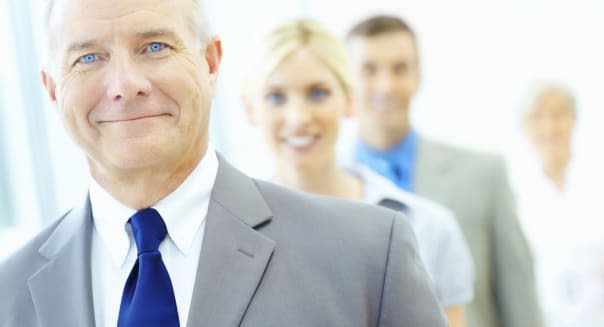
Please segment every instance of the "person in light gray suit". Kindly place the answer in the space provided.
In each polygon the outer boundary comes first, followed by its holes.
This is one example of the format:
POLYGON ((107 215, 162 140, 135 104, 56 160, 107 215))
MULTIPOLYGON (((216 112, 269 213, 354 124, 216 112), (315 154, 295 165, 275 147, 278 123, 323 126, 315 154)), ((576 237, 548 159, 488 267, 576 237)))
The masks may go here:
POLYGON ((301 193, 247 177, 235 169, 214 151, 208 139, 209 111, 222 52, 220 39, 208 36, 202 4, 192 0, 108 0, 48 0, 46 25, 50 58, 42 72, 42 82, 70 135, 86 155, 92 183, 81 204, 60 218, 0 265, 0 323, 1 327, 164 326, 357 326, 442 327, 447 325, 417 251, 415 238, 403 216, 388 209, 301 193))
POLYGON ((408 113, 411 100, 417 91, 420 79, 418 50, 416 37, 409 25, 398 17, 386 16, 374 16, 356 24, 348 34, 348 44, 355 72, 355 109, 359 124, 358 134, 359 138, 355 151, 355 159, 388 178, 401 188, 437 201, 451 209, 459 221, 474 259, 476 280, 474 301, 467 307, 467 326, 472 327, 538 327, 543 325, 540 308, 537 300, 532 258, 525 238, 518 222, 514 200, 508 184, 506 170, 502 159, 496 156, 466 150, 426 139, 410 126, 408 113))

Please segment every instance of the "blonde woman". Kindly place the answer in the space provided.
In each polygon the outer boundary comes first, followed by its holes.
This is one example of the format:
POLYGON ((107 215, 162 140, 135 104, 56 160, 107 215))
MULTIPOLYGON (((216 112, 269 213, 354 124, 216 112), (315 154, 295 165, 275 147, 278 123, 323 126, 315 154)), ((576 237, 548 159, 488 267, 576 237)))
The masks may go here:
POLYGON ((465 326, 464 306, 473 299, 473 265, 469 251, 459 228, 450 211, 430 201, 400 190, 384 178, 361 166, 342 168, 337 165, 335 148, 338 137, 340 117, 351 114, 350 70, 345 49, 339 41, 317 22, 312 20, 291 20, 271 30, 257 47, 243 84, 243 99, 249 121, 260 129, 274 156, 275 168, 274 181, 287 186, 314 193, 384 205, 405 212, 418 239, 420 255, 433 282, 433 288, 449 320, 450 326, 456 327, 465 326))

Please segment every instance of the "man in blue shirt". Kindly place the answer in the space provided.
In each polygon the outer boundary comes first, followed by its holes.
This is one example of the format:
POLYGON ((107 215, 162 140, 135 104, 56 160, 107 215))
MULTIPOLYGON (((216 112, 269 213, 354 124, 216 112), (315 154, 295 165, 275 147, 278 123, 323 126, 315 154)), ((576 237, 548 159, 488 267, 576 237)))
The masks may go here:
POLYGON ((515 205, 507 180, 505 166, 501 158, 458 148, 425 139, 410 126, 409 119, 410 102, 417 91, 420 81, 419 60, 416 37, 410 26, 397 17, 379 16, 364 20, 353 27, 348 35, 348 42, 355 73, 355 105, 359 128, 355 159, 387 177, 403 189, 414 192, 437 201, 451 209, 457 217, 473 256, 476 271, 475 300, 466 308, 468 327, 538 327, 543 325, 536 294, 532 260, 528 246, 517 219, 515 205))

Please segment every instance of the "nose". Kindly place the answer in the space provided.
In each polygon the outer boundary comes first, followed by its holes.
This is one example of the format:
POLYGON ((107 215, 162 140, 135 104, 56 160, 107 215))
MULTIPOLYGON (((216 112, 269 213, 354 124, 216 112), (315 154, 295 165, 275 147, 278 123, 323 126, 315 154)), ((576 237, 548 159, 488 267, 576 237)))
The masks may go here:
POLYGON ((286 110, 286 120, 289 125, 294 126, 302 126, 309 123, 312 119, 312 105, 307 103, 303 100, 297 99, 296 101, 292 101, 286 110))
POLYGON ((377 89, 383 93, 388 93, 392 90, 394 89, 395 81, 393 74, 387 71, 383 70, 382 70, 377 74, 376 79, 376 83, 377 89))
POLYGON ((110 70, 107 77, 107 96, 113 101, 128 101, 133 100, 139 97, 144 97, 149 95, 151 90, 151 83, 147 77, 148 72, 139 67, 134 60, 124 55, 122 58, 113 58, 109 68, 110 70))
POLYGON ((541 125, 541 131, 545 136, 550 137, 555 137, 558 133, 560 124, 556 117, 548 116, 543 118, 540 125, 541 125))

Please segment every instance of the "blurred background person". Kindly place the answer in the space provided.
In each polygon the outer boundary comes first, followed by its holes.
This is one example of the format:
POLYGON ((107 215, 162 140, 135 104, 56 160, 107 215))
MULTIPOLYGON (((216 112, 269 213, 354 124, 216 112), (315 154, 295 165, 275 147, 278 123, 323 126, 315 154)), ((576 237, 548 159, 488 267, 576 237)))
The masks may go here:
POLYGON ((508 184, 507 175, 503 160, 499 157, 466 150, 427 139, 410 125, 409 112, 410 105, 419 88, 421 78, 417 40, 413 29, 400 18, 392 16, 373 16, 362 21, 353 26, 347 37, 354 73, 354 108, 358 123, 358 140, 355 151, 355 160, 368 166, 397 185, 402 189, 413 192, 434 200, 453 210, 467 239, 476 268, 475 300, 467 307, 468 327, 531 327, 542 326, 541 312, 536 296, 532 257, 517 218, 515 203, 508 184))
POLYGON ((576 100, 569 88, 558 83, 544 83, 534 88, 522 116, 522 130, 527 142, 529 154, 516 159, 512 175, 518 200, 521 222, 535 254, 538 288, 548 327, 593 326, 604 326, 604 211, 601 204, 602 181, 593 170, 577 161, 574 155, 573 142, 577 120, 576 100))
POLYGON ((420 255, 434 283, 434 290, 446 313, 452 327, 466 326, 464 319, 464 305, 472 300, 473 292, 473 266, 471 256, 461 232, 452 214, 446 209, 430 201, 400 190, 386 179, 361 166, 344 169, 337 166, 336 149, 340 119, 351 111, 351 73, 344 45, 315 20, 296 19, 288 21, 272 29, 254 49, 257 53, 251 62, 243 86, 243 99, 249 121, 259 128, 274 157, 275 165, 274 181, 295 188, 309 192, 382 205, 406 212, 419 242, 420 255))

